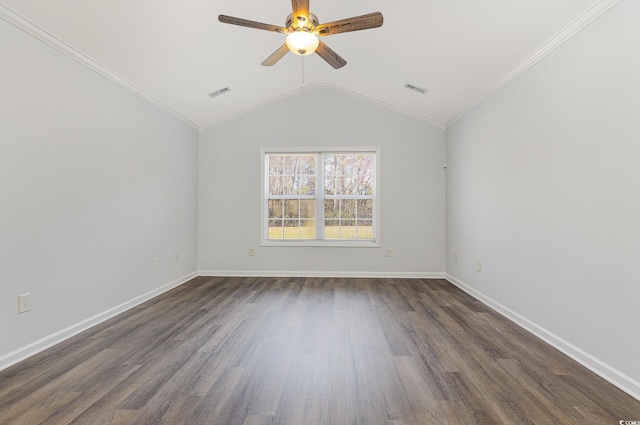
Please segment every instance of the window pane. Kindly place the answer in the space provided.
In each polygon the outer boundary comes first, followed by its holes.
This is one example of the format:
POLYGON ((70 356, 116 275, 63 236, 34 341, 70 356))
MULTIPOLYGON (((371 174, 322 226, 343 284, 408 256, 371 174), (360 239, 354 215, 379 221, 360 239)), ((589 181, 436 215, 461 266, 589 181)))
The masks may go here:
POLYGON ((296 220, 299 216, 299 207, 300 201, 296 199, 292 200, 287 199, 289 200, 284 200, 284 217, 287 218, 296 218, 296 220))
POLYGON ((297 220, 284 220, 284 239, 299 239, 299 221, 297 220))
POLYGON ((340 237, 340 231, 339 220, 325 220, 325 226, 324 231, 325 235, 325 239, 339 239, 340 237))
POLYGON ((335 178, 330 178, 325 175, 325 194, 328 195, 337 195, 339 191, 338 188, 338 183, 335 178))
POLYGON ((300 239, 316 239, 316 220, 300 220, 300 239))
POLYGON ((275 218, 282 218, 283 208, 283 200, 278 199, 274 200, 273 199, 268 201, 268 210, 269 208, 268 214, 269 214, 268 218, 272 219, 275 218))
POLYGON ((357 229, 356 224, 356 220, 352 220, 350 219, 348 220, 341 220, 341 239, 356 239, 356 231, 357 229))
POLYGON ((363 219, 361 218, 371 219, 373 216, 373 200, 369 199, 365 200, 357 200, 357 218, 363 219))
POLYGON ((374 181, 373 176, 365 178, 359 178, 357 183, 356 194, 362 196, 372 196, 374 193, 374 181))
POLYGON ((358 220, 357 231, 357 239, 373 239, 373 229, 371 220, 358 220))
POLYGON ((353 196, 357 194, 358 186, 358 182, 357 178, 348 176, 350 177, 345 177, 343 180, 343 193, 341 194, 346 195, 353 196))
POLYGON ((300 201, 300 219, 311 219, 315 218, 316 214, 315 207, 316 209, 316 201, 312 199, 305 199, 300 201))
POLYGON ((293 176, 284 176, 283 179, 283 194, 289 196, 293 195, 297 195, 296 184, 296 178, 293 176))
POLYGON ((330 176, 334 175, 335 174, 336 164, 336 159, 335 155, 324 155, 324 161, 325 175, 330 176))
POLYGON ((283 237, 283 221, 281 220, 269 220, 269 239, 282 239, 283 237))
POLYGON ((324 155, 324 162, 325 180, 324 184, 325 188, 325 193, 328 195, 336 195, 338 190, 338 184, 337 178, 338 172, 337 167, 338 167, 336 155, 324 155))
POLYGON ((316 166, 316 159, 315 155, 303 155, 301 157, 300 170, 300 174, 305 175, 314 175, 316 174, 315 170, 316 166))
POLYGON ((339 205, 339 201, 335 200, 325 200, 324 217, 327 218, 339 218, 340 216, 339 205))
POLYGON ((324 156, 325 180, 325 194, 330 195, 345 195, 349 196, 362 195, 373 195, 374 191, 374 154, 328 154, 324 156))
POLYGON ((298 162, 298 156, 296 155, 287 155, 285 156, 284 157, 284 167, 283 174, 286 175, 295 175, 296 173, 296 169, 298 162))
POLYGON ((344 199, 340 201, 340 217, 343 219, 352 219, 356 217, 356 200, 351 200, 344 199))
POLYGON ((299 155, 293 154, 283 155, 283 170, 282 174, 287 175, 315 174, 315 155, 303 154, 299 155))
POLYGON ((353 196, 357 194, 357 180, 347 176, 338 176, 334 178, 327 181, 327 186, 325 189, 327 195, 340 195, 353 196))
POLYGON ((298 189, 299 187, 298 193, 302 195, 315 196, 315 184, 316 178, 312 175, 299 175, 298 189))
POLYGON ((269 158, 269 175, 282 175, 283 173, 283 157, 281 156, 277 156, 269 155, 268 160, 269 158))
POLYGON ((279 196, 283 194, 283 181, 281 176, 270 176, 269 179, 269 193, 270 195, 279 196))

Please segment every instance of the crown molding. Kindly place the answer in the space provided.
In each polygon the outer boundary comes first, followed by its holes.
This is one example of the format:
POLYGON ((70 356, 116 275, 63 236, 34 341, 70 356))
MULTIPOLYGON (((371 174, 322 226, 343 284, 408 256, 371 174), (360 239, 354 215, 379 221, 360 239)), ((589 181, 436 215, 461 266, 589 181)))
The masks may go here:
POLYGON ((445 127, 449 127, 458 121, 492 96, 542 59, 601 16, 622 0, 601 0, 591 8, 582 14, 554 36, 502 78, 490 87, 452 118, 446 122, 445 127))
POLYGON ((308 90, 327 88, 378 106, 427 123, 438 128, 445 129, 445 124, 429 118, 351 90, 329 83, 321 83, 305 84, 295 89, 219 119, 200 126, 181 115, 123 77, 103 65, 99 62, 75 48, 56 36, 0 2, 0 18, 12 25, 62 53, 130 92, 194 130, 201 132, 210 128, 215 127, 244 115, 308 90))
POLYGON ((191 129, 201 132, 305 91, 322 88, 328 88, 348 95, 361 100, 429 124, 440 129, 446 129, 461 119, 554 50, 620 2, 622 0, 601 0, 591 8, 582 14, 489 88, 449 120, 445 123, 432 119, 385 102, 331 83, 318 83, 304 84, 300 87, 222 118, 200 126, 181 115, 126 79, 109 69, 94 59, 83 53, 0 2, 0 18, 57 50, 144 100, 153 106, 171 116, 191 129))
POLYGON ((28 19, 8 7, 4 4, 0 2, 0 18, 28 34, 50 46, 81 64, 118 85, 133 94, 139 97, 153 106, 171 116, 185 125, 194 130, 198 131, 199 127, 194 123, 165 105, 143 90, 121 76, 104 66, 100 63, 62 40, 28 19))

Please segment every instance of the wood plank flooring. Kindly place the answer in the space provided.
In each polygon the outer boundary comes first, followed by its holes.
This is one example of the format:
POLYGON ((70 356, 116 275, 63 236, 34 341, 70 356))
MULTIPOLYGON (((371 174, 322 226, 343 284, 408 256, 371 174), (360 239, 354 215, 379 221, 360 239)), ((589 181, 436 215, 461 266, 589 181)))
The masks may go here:
POLYGON ((443 280, 296 278, 206 278, 202 276, 0 373, 0 424, 152 424, 260 425, 269 424, 394 425, 413 424, 619 424, 621 420, 640 420, 640 403, 443 280))

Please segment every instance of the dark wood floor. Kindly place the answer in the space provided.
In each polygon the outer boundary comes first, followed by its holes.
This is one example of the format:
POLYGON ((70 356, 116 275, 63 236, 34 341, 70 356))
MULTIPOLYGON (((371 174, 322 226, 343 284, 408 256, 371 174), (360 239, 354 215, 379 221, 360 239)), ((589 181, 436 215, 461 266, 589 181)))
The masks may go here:
POLYGON ((0 424, 221 424, 225 425, 294 424, 447 424, 617 424, 622 420, 640 420, 640 403, 443 280, 284 278, 198 278, 0 373, 0 424))

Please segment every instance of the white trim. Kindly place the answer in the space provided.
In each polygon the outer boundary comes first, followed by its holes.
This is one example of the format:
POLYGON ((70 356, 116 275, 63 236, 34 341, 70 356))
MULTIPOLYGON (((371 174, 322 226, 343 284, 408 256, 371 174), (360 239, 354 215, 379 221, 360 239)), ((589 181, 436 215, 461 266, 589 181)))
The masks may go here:
POLYGON ((198 270, 106 311, 41 339, 0 357, 0 371, 13 365, 107 320, 199 276, 208 277, 302 277, 351 278, 389 278, 412 279, 445 279, 505 317, 533 334, 633 397, 640 400, 640 382, 637 381, 571 344, 561 338, 460 281, 454 277, 444 272, 411 272, 331 271, 272 271, 230 270, 198 270))
MULTIPOLYGON (((260 151, 260 173, 261 177, 260 184, 260 246, 265 247, 340 247, 363 248, 380 248, 380 231, 381 227, 380 220, 380 187, 381 149, 377 147, 329 147, 325 148, 309 147, 282 147, 266 148, 262 147, 260 151), (375 154, 375 194, 368 199, 374 199, 373 230, 374 236, 372 240, 349 240, 323 239, 324 223, 317 224, 317 239, 283 240, 268 240, 268 219, 267 214, 268 192, 267 188, 268 174, 266 163, 266 156, 272 154, 312 154, 316 155, 317 182, 324 182, 324 172, 320 157, 327 154, 364 153, 375 154)), ((316 195, 307 197, 304 199, 315 199, 317 206, 316 217, 324 217, 324 184, 321 191, 318 195, 318 183, 316 183, 316 195)), ((346 200, 352 197, 345 197, 346 200)))
MULTIPOLYGON (((273 240, 261 239, 260 244, 261 247, 326 247, 349 248, 380 248, 380 244, 379 239, 373 240, 364 240, 360 241, 356 240, 324 239, 305 239, 297 240, 289 239, 273 240)), ((264 230, 260 232, 262 234, 264 230)))
POLYGON ((38 25, 8 7, 0 2, 0 18, 13 25, 19 29, 50 46, 93 71, 104 77, 174 118, 195 131, 199 131, 199 126, 162 103, 158 100, 143 90, 89 56, 80 51, 38 25))
POLYGON ((450 282, 503 316, 525 329, 574 360, 636 399, 640 400, 640 383, 634 379, 609 365, 544 328, 506 307, 475 289, 464 283, 447 273, 445 277, 450 282))
POLYGON ((20 348, 0 357, 0 370, 5 369, 42 351, 66 340, 117 315, 122 313, 155 297, 185 283, 199 275, 195 271, 167 284, 148 292, 94 316, 77 323, 20 348))
POLYGON ((445 272, 383 272, 361 271, 276 271, 254 270, 199 270, 197 275, 207 277, 314 277, 337 278, 388 278, 411 279, 445 279, 445 272))
POLYGON ((513 69, 490 87, 463 109, 445 123, 445 127, 448 128, 473 110, 534 65, 602 15, 622 0, 602 0, 596 4, 565 27, 513 69))
POLYGON ((68 56, 137 96, 191 128, 200 132, 219 125, 304 91, 326 88, 341 92, 364 101, 427 123, 441 129, 446 129, 462 118, 551 52, 620 2, 622 0, 601 0, 596 4, 573 21, 508 73, 490 87, 463 109, 445 123, 440 122, 429 117, 421 115, 385 102, 331 83, 318 83, 304 84, 295 89, 214 121, 199 126, 162 103, 132 83, 57 37, 0 2, 0 18, 68 56))

